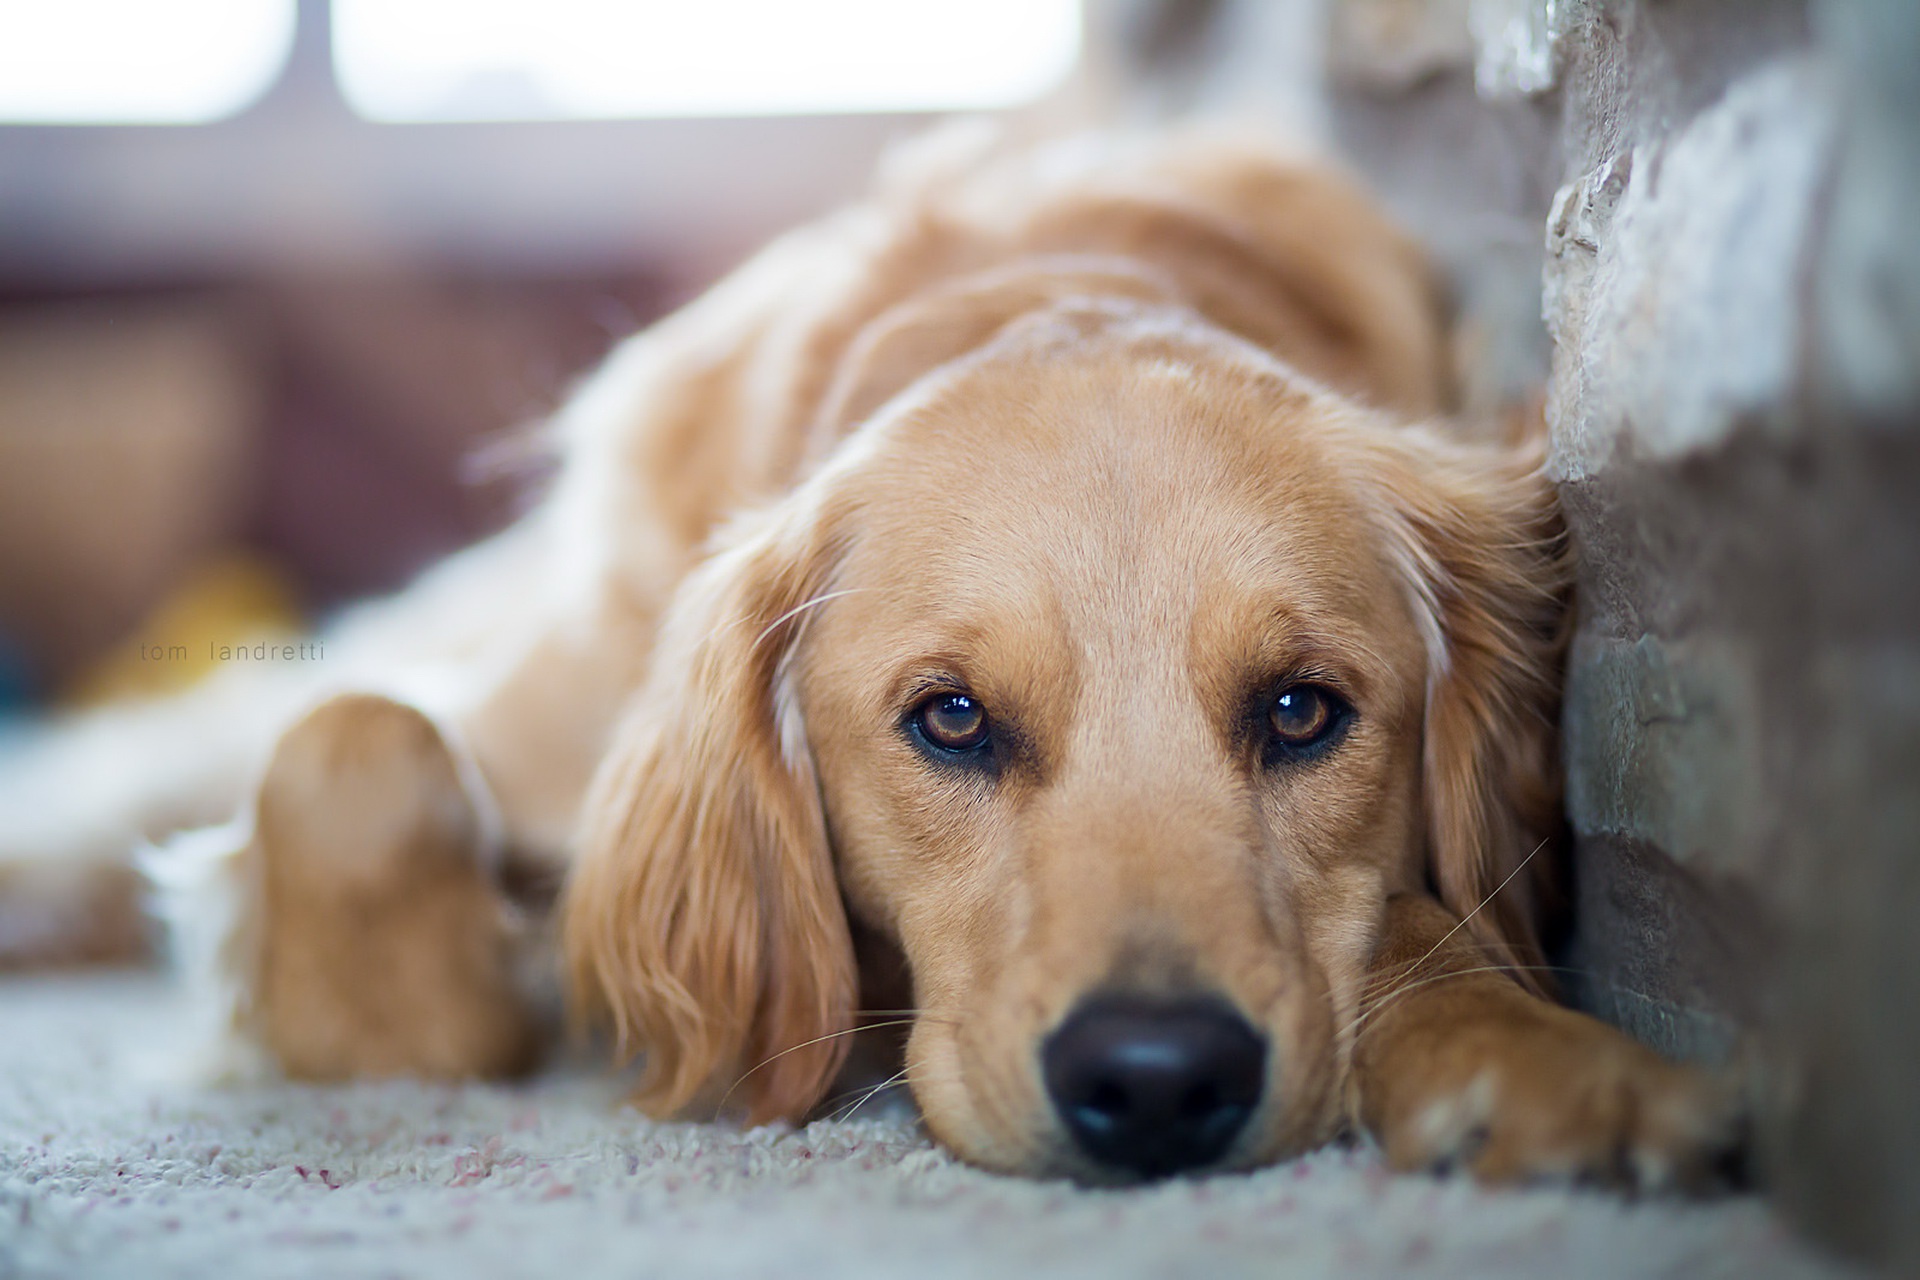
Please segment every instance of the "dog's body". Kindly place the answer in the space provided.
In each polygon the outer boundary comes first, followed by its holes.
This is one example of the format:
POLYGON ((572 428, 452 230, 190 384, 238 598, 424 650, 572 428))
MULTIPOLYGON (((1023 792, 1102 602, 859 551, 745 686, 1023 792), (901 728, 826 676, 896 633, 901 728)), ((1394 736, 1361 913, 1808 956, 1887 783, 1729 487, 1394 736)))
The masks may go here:
POLYGON ((135 771, 84 845, 238 806, 244 818, 176 856, 230 904, 209 954, 234 981, 233 1031, 296 1075, 512 1072, 534 1052, 498 857, 567 868, 559 927, 572 999, 648 1060, 641 1100, 656 1112, 738 1103, 755 1119, 800 1118, 825 1096, 861 1010, 911 999, 905 1076, 937 1137, 991 1168, 1107 1179, 1263 1163, 1363 1123, 1402 1168, 1464 1160, 1490 1179, 1589 1174, 1652 1185, 1695 1178, 1727 1138, 1725 1101, 1702 1080, 1542 997, 1534 916, 1555 822, 1553 727, 1565 577, 1556 509, 1533 449, 1469 446, 1428 425, 1450 406, 1445 329, 1423 261, 1362 199, 1322 169, 1240 144, 1188 136, 1147 145, 1072 144, 1009 154, 929 146, 869 202, 780 242, 701 301, 622 348, 560 417, 564 469, 549 499, 520 526, 348 625, 331 647, 354 692, 293 717, 317 692, 288 675, 236 676, 163 707, 112 714, 44 756, 45 777, 68 776, 113 735, 185 753, 171 777, 135 771))

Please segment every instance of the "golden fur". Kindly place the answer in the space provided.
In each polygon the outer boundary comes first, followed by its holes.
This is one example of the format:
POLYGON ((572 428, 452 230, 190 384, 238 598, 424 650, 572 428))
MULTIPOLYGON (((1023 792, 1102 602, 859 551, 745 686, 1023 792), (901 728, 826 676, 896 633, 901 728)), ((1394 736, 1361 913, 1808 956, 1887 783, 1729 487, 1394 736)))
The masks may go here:
MULTIPOLYGON (((1726 1102, 1703 1080, 1544 998, 1537 927, 1556 834, 1555 713, 1566 582, 1562 528, 1536 445, 1474 445, 1449 434, 1448 334, 1420 253, 1326 167, 1239 141, 1197 136, 1003 150, 950 134, 900 163, 871 200, 782 240, 703 299, 626 346, 560 416, 566 470, 526 525, 360 620, 356 682, 394 695, 330 701, 287 734, 210 878, 242 885, 221 961, 237 979, 236 1027, 296 1073, 499 1072, 525 1063, 530 1029, 509 970, 515 940, 481 817, 498 807, 508 859, 566 866, 558 926, 571 999, 646 1066, 638 1100, 657 1114, 724 1104, 759 1120, 803 1117, 826 1096, 864 1011, 904 973, 913 1005, 905 1073, 933 1133, 967 1158, 998 1169, 1092 1175, 1050 1112, 1035 1048, 1080 1000, 1103 990, 1218 993, 1272 1042, 1262 1103, 1223 1165, 1264 1163, 1364 1122, 1403 1168, 1462 1159, 1490 1178, 1593 1174, 1651 1184, 1696 1177, 1726 1138, 1726 1102), (1265 761, 1248 710, 1286 680, 1312 680, 1352 704, 1336 746, 1304 766, 1265 761), (930 689, 975 697, 999 731, 991 776, 935 762, 902 728, 930 689), (400 668, 436 675, 411 691, 400 668)), ((208 806, 238 785, 207 775, 208 806)))

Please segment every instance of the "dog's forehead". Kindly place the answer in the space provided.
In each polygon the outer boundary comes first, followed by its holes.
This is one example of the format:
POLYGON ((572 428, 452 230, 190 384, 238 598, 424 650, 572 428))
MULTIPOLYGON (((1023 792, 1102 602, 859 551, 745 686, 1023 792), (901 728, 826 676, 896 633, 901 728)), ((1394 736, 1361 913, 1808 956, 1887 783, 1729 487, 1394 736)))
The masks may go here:
POLYGON ((992 646, 1038 664, 1041 638, 1090 656, 1149 655, 1197 669, 1226 658, 1248 665, 1284 665, 1289 642, 1332 652, 1378 651, 1409 628, 1404 600, 1374 521, 1366 475, 1343 455, 1338 440, 1366 416, 1310 384, 1192 352, 1153 348, 979 368, 916 404, 875 441, 858 482, 858 517, 836 585, 859 593, 844 606, 855 626, 907 649, 962 653, 992 646))
POLYGON ((996 600, 1028 592, 1058 600, 1084 596, 1097 610, 1159 602, 1185 612, 1196 592, 1244 583, 1250 595, 1289 602, 1304 613, 1374 589, 1385 566, 1366 475, 1344 459, 1338 436, 1362 417, 1325 391, 1265 370, 1248 370, 1188 351, 1149 348, 1074 360, 1024 361, 973 370, 889 425, 862 483, 859 543, 852 568, 888 572, 905 561, 954 601, 977 592, 996 600))

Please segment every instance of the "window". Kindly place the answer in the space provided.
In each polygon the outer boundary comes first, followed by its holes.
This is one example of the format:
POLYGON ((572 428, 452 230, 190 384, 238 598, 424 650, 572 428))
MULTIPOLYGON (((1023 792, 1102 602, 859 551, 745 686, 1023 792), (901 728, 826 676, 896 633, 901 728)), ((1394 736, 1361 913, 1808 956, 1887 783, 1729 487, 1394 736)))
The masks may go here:
POLYGON ((343 92, 356 112, 379 121, 533 120, 989 109, 1028 102, 1063 80, 1078 58, 1081 36, 1079 0, 333 0, 335 64, 343 92))
POLYGON ((240 112, 263 94, 280 75, 293 44, 296 0, 0 0, 0 123, 73 124, 182 124, 211 122, 240 112))

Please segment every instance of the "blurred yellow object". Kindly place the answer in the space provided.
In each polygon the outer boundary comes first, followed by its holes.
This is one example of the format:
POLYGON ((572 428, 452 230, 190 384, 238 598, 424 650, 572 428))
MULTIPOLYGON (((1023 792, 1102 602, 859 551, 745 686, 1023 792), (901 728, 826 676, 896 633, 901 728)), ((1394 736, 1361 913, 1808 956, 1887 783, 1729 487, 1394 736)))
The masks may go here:
POLYGON ((153 696, 185 689, 219 667, 221 649, 299 635, 305 626, 291 582, 271 561, 248 552, 232 552, 213 560, 189 576, 132 634, 104 655, 67 688, 61 701, 70 706, 87 706, 120 699, 153 696))

